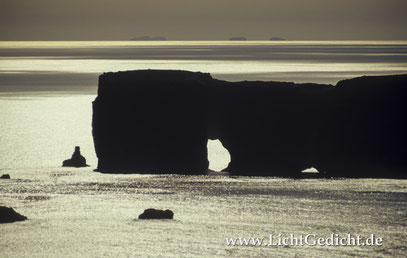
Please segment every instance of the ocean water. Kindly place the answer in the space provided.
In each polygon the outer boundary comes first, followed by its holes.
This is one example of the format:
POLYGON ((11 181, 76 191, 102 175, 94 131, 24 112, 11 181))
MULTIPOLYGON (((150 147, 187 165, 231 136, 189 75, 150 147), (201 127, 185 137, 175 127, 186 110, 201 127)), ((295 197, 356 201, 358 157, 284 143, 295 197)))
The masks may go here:
MULTIPOLYGON (((0 174, 10 174, 12 180, 0 180, 0 205, 12 207, 30 219, 26 221, 0 225, 0 257, 112 257, 146 257, 150 256, 173 257, 258 257, 269 256, 292 257, 338 257, 355 256, 378 257, 404 257, 407 252, 407 181, 386 179, 307 179, 302 180, 250 177, 230 177, 219 172, 204 176, 152 175, 108 175, 92 172, 97 164, 91 133, 91 102, 96 97, 97 77, 102 72, 139 69, 180 69, 209 72, 216 78, 231 80, 274 80, 304 82, 335 83, 339 80, 356 76, 407 73, 407 42, 292 42, 168 42, 0 42, 0 174), (372 234, 383 239, 382 246, 227 246, 225 237, 269 237, 269 234, 298 235, 314 234, 323 238, 333 234, 368 237, 372 234), (175 212, 174 221, 140 221, 135 218, 147 208, 171 209, 175 212), (91 167, 78 169, 61 168, 62 161, 70 157, 77 144, 91 167)), ((208 141, 210 168, 218 172, 227 165, 231 157, 217 141, 208 141)))
POLYGON ((328 83, 334 84, 339 80, 364 75, 397 74, 407 72, 407 41, 243 41, 171 41, 149 42, 130 41, 98 42, 40 42, 0 42, 0 92, 19 91, 77 91, 91 93, 96 93, 97 76, 104 72, 141 69, 179 69, 211 73, 216 78, 234 81, 247 80, 263 80, 328 83))
POLYGON ((12 206, 19 212, 29 217, 27 221, 0 225, 0 256, 5 257, 181 257, 353 257, 406 257, 406 216, 407 182, 402 180, 352 179, 333 180, 319 179, 301 180, 274 178, 229 177, 221 175, 197 176, 163 175, 105 175, 92 172, 92 168, 74 169, 55 167, 54 168, 16 169, 10 173, 13 179, 0 181, 1 205, 12 206), (227 246, 224 238, 241 237, 266 237, 270 234, 301 235, 313 234, 326 238, 333 234, 368 237, 372 234, 383 239, 383 246, 255 246, 227 246), (140 221, 136 217, 149 207, 174 210, 174 221, 140 221))

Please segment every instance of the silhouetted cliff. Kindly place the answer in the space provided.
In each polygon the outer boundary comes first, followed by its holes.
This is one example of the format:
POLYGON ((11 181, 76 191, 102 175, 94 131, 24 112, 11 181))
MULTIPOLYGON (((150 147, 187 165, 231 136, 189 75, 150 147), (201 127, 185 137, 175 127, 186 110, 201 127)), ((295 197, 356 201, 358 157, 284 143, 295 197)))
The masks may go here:
POLYGON ((324 97, 324 101, 321 120, 321 126, 318 140, 316 168, 334 176, 359 177, 407 177, 407 85, 407 75, 395 75, 393 76, 368 76, 340 81, 333 92, 324 97))
POLYGON ((299 84, 284 82, 228 82, 214 79, 208 74, 180 71, 145 70, 102 74, 99 79, 98 96, 94 102, 93 131, 96 152, 99 160, 98 169, 105 172, 136 173, 181 173, 186 174, 205 173, 208 167, 206 144, 208 139, 219 139, 231 155, 231 162, 226 170, 234 175, 297 176, 306 168, 314 167, 328 176, 375 177, 405 177, 407 168, 406 157, 407 138, 404 134, 406 130, 406 88, 407 76, 363 77, 339 82, 337 86, 313 84, 299 84))
POLYGON ((321 96, 334 87, 330 85, 306 84, 298 84, 282 82, 245 82, 231 83, 223 82, 222 86, 214 89, 211 96, 211 102, 209 130, 209 139, 219 139, 231 155, 231 162, 226 170, 232 174, 249 175, 295 176, 305 169, 312 167, 314 159, 314 144, 317 134, 321 96))
POLYGON ((188 174, 205 173, 208 167, 207 152, 207 133, 208 99, 206 86, 211 80, 210 74, 184 72, 180 71, 159 71, 147 70, 112 73, 105 73, 99 77, 99 84, 98 95, 93 104, 93 132, 95 148, 98 159, 98 169, 102 171, 130 173, 183 173, 188 174))

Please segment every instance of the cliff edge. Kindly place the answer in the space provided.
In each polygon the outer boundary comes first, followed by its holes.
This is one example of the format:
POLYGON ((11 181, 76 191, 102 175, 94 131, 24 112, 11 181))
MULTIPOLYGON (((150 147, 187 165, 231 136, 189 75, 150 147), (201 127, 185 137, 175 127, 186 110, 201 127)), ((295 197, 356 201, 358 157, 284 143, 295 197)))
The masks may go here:
POLYGON ((407 75, 361 77, 339 82, 337 86, 317 84, 298 84, 286 82, 230 82, 213 79, 209 74, 196 72, 161 70, 140 70, 104 74, 99 77, 98 95, 93 104, 93 136, 100 171, 115 173, 162 173, 205 174, 208 168, 207 151, 207 139, 219 139, 231 156, 231 161, 226 171, 236 175, 277 176, 299 176, 302 170, 313 167, 326 176, 353 177, 382 177, 405 178, 407 169, 406 104, 407 75))

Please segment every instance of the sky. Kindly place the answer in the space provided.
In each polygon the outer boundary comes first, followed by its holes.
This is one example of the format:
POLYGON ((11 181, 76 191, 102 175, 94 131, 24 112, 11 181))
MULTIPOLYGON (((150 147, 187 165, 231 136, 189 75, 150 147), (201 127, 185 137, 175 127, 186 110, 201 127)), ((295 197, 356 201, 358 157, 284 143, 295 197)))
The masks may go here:
POLYGON ((402 0, 0 0, 0 40, 127 40, 141 35, 163 36, 170 40, 224 40, 237 36, 243 36, 250 40, 266 40, 272 37, 281 37, 292 40, 407 40, 407 0, 402 0))

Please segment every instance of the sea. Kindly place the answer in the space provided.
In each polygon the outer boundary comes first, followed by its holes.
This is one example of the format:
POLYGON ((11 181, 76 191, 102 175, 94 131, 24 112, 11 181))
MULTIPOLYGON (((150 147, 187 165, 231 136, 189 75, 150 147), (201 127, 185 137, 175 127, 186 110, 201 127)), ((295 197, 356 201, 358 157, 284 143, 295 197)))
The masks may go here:
POLYGON ((232 177, 221 171, 230 162, 230 155, 217 140, 207 142, 211 173, 200 176, 166 175, 138 175, 103 174, 92 171, 98 166, 91 132, 92 103, 97 93, 98 76, 105 72, 145 69, 165 69, 209 72, 214 78, 231 81, 262 80, 323 83, 335 85, 340 80, 366 75, 386 75, 407 73, 407 41, 60 41, 54 42, 2 41, 0 45, 0 175, 9 173, 11 180, 0 180, 0 206, 7 206, 28 217, 26 221, 0 225, 0 257, 339 257, 404 257, 407 253, 407 181, 392 179, 297 179, 270 177, 232 177), (277 238, 309 236, 310 243, 302 245, 288 244, 246 244, 239 239, 263 238, 268 241, 271 235, 277 238), (313 240, 320 238, 344 238, 351 236, 366 239, 370 237, 382 240, 372 245, 337 244, 313 245, 313 240), (174 212, 174 220, 138 220, 138 215, 148 208, 169 209, 174 212), (89 166, 85 168, 62 168, 62 161, 71 157, 75 146, 80 146, 89 166), (229 239, 235 239, 237 244, 230 244, 229 239))

